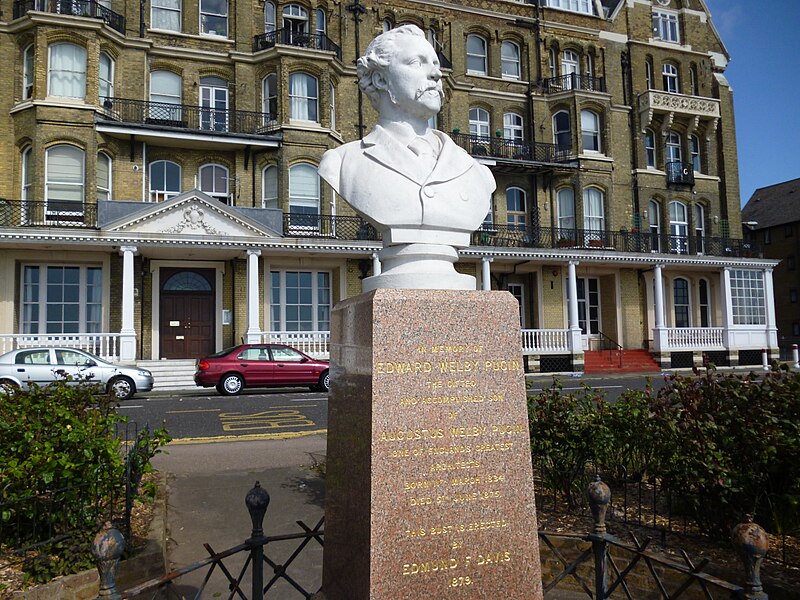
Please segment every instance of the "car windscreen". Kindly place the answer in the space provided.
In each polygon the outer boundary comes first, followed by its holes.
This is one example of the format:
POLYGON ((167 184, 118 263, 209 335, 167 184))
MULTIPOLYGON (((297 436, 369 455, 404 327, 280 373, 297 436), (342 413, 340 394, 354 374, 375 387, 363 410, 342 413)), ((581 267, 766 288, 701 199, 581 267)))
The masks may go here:
POLYGON ((225 356, 230 353, 234 350, 238 348, 238 346, 234 346, 236 347, 230 347, 207 356, 207 358, 219 358, 225 356))

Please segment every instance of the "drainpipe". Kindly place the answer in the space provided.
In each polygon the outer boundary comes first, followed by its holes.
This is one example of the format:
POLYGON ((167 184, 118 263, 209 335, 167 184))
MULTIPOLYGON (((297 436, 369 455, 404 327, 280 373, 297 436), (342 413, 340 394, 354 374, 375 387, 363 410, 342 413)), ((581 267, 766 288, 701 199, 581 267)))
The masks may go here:
MULTIPOLYGON (((353 14, 353 20, 355 24, 355 48, 356 60, 360 57, 361 53, 360 48, 360 31, 361 15, 368 11, 360 2, 360 0, 354 0, 354 2, 346 6, 345 9, 353 14)), ((364 131, 363 102, 363 93, 359 85, 358 92, 358 135, 359 139, 363 137, 364 131)))

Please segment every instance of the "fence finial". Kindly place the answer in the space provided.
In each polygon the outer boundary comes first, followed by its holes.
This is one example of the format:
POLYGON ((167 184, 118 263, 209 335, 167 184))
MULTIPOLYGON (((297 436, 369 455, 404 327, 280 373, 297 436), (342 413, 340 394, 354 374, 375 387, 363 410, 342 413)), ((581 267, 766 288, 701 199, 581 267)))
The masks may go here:
POLYGON ((103 529, 95 537, 92 546, 92 554, 96 560, 99 577, 99 592, 96 600, 120 600, 121 596, 116 587, 116 569, 125 548, 125 539, 121 532, 112 526, 110 522, 106 522, 103 529))
POLYGON ((253 526, 251 538, 263 537, 263 520, 270 501, 270 497, 267 491, 261 487, 260 482, 256 481, 254 486, 247 494, 245 500, 246 505, 250 514, 253 526))
POLYGON ((611 497, 611 491, 608 485, 603 482, 598 474, 596 480, 588 485, 586 493, 589 501, 594 520, 594 533, 601 534, 606 533, 606 526, 605 522, 606 514, 611 497))
POLYGON ((752 514, 745 514, 743 522, 732 528, 732 541, 739 553, 745 569, 746 577, 744 598, 765 600, 769 597, 763 591, 763 587, 760 578, 760 568, 769 546, 768 538, 764 529, 754 522, 752 514))

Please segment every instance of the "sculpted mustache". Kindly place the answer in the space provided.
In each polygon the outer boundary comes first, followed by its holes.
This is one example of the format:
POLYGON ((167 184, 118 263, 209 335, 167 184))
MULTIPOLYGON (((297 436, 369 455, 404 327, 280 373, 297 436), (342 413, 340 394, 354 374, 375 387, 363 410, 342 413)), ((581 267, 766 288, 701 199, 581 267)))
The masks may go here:
POLYGON ((440 86, 431 86, 417 90, 415 95, 415 99, 419 99, 421 96, 429 91, 436 91, 440 98, 443 100, 444 97, 443 90, 440 86))

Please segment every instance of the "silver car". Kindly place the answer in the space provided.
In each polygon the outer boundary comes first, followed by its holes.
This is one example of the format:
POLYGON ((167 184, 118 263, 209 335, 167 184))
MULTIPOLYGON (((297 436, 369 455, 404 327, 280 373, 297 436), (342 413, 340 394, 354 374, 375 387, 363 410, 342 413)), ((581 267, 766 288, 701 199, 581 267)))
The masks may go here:
POLYGON ((137 392, 146 392, 152 390, 154 381, 151 371, 139 368, 111 364, 89 353, 73 348, 57 348, 42 347, 19 349, 0 355, 0 385, 27 389, 30 383, 44 386, 69 376, 73 382, 86 381, 101 385, 105 391, 119 400, 125 400, 131 397, 137 392))

